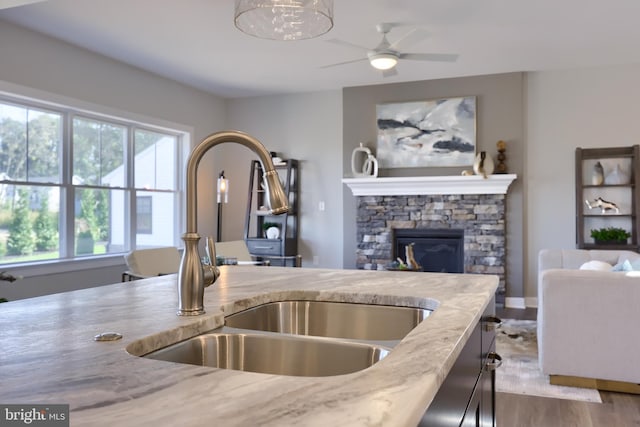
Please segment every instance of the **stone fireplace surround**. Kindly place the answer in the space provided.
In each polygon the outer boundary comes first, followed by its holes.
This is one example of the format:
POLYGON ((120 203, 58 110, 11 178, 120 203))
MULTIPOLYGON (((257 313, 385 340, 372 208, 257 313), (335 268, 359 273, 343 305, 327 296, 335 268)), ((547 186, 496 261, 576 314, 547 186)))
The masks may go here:
POLYGON ((356 260, 357 268, 381 270, 392 261, 392 251, 393 233, 395 229, 464 229, 464 272, 474 274, 496 274, 500 280, 497 294, 502 300, 506 292, 505 276, 506 254, 506 195, 508 187, 517 176, 512 174, 490 176, 486 179, 475 176, 365 178, 343 179, 357 198, 357 239, 356 260))

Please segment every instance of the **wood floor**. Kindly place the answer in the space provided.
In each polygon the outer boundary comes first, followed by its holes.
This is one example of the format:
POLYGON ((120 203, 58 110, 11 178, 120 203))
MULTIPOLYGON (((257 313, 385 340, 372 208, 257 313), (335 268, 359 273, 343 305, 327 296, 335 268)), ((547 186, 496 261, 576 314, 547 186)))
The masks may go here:
MULTIPOLYGON (((519 395, 505 393, 496 393, 496 411, 497 427, 627 427, 640 426, 640 395, 606 392, 600 392, 603 404, 519 395)), ((498 317, 526 320, 536 320, 536 310, 529 308, 524 310, 516 309, 499 309, 496 310, 498 317)))

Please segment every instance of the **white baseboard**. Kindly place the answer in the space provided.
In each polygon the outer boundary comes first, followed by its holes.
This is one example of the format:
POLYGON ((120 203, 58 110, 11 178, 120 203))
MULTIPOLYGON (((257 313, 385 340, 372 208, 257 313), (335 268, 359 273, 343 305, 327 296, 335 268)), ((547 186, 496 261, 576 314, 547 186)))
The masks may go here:
POLYGON ((522 309, 526 308, 525 302, 525 298, 517 297, 506 297, 505 300, 505 307, 507 308, 511 308, 522 309))
POLYGON ((505 297, 505 307, 507 308, 524 309, 530 307, 537 308, 537 297, 505 297))

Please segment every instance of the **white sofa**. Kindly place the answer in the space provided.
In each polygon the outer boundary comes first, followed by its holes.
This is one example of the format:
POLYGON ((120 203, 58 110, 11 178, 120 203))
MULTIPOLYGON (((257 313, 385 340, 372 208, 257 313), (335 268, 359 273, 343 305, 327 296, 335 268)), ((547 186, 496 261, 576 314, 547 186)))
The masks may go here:
MULTIPOLYGON (((631 385, 637 387, 640 382, 640 272, 633 273, 606 271, 580 270, 581 265, 593 260, 605 261, 613 266, 627 259, 631 262, 640 260, 640 254, 628 251, 546 249, 539 252, 538 281, 538 318, 537 325, 539 361, 542 372, 551 376, 552 382, 559 383, 568 377, 578 377, 573 384, 611 390, 610 382, 636 383, 631 385), (605 381, 581 381, 586 378, 605 381)), ((623 387, 622 391, 635 391, 623 387)))

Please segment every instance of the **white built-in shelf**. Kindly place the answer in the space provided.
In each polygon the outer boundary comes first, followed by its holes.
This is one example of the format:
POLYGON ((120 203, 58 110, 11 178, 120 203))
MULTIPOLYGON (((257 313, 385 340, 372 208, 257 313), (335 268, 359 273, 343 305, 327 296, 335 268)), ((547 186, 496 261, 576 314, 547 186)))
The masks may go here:
POLYGON ((363 178, 345 178, 341 180, 351 189, 354 196, 414 195, 470 194, 506 194, 511 183, 517 178, 517 174, 490 174, 486 179, 479 175, 465 176, 433 176, 399 177, 363 178))

